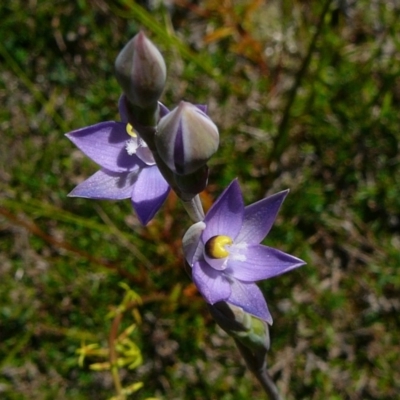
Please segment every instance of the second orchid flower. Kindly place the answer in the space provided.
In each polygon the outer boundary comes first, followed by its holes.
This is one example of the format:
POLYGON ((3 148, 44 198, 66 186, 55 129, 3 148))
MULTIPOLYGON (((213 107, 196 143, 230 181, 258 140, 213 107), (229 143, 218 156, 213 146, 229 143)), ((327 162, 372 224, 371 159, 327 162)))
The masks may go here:
POLYGON ((302 260, 279 250, 260 244, 272 227, 280 207, 289 191, 283 191, 261 200, 245 208, 238 181, 234 180, 211 207, 204 220, 193 225, 186 233, 183 239, 184 252, 187 261, 192 268, 192 278, 200 292, 209 304, 213 304, 223 301, 240 307, 245 311, 272 325, 272 318, 263 295, 255 282, 282 274, 305 264, 302 260))

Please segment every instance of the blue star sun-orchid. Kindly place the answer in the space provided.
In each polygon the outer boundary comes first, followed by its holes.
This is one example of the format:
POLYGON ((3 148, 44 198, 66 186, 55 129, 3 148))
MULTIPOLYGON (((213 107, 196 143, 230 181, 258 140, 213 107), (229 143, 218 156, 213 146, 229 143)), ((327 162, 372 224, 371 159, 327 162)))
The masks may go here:
POLYGON ((223 301, 241 307, 245 311, 272 325, 272 318, 262 292, 254 282, 276 276, 306 264, 302 260, 276 249, 260 244, 270 231, 275 220, 280 207, 289 190, 280 192, 245 207, 238 182, 234 180, 211 207, 204 220, 193 225, 186 233, 183 239, 184 252, 187 261, 192 268, 192 277, 194 282, 202 295, 209 304, 213 304, 223 301))
MULTIPOLYGON (((161 206, 169 193, 170 187, 161 174, 150 150, 128 122, 124 96, 122 96, 119 103, 119 109, 122 122, 107 121, 73 131, 65 135, 84 153, 102 168, 80 184, 70 192, 68 196, 96 199, 118 200, 130 198, 133 206, 141 223, 145 225, 150 221, 161 206)), ((168 109, 159 102, 159 113, 161 117, 168 113, 168 109)))

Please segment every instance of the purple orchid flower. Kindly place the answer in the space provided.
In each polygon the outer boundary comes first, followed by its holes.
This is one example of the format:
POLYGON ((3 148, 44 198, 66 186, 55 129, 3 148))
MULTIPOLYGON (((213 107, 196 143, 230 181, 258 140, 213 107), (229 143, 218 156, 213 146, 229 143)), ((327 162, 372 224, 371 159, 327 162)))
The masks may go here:
MULTIPOLYGON (((119 100, 119 109, 122 122, 107 121, 73 131, 65 135, 84 153, 102 168, 80 184, 70 192, 68 196, 96 199, 118 200, 130 198, 133 206, 141 223, 145 225, 152 219, 164 202, 171 188, 161 174, 150 150, 128 122, 124 96, 119 100)), ((165 106, 159 103, 160 118, 169 112, 165 106)))
POLYGON ((271 324, 272 318, 262 292, 254 282, 276 276, 306 264, 302 260, 273 248, 259 244, 269 232, 275 220, 280 207, 289 190, 280 192, 245 207, 238 182, 234 180, 211 207, 204 220, 193 225, 186 233, 183 239, 183 244, 185 256, 192 269, 192 278, 200 292, 209 304, 214 304, 221 301, 227 302, 242 308, 247 312, 271 324))

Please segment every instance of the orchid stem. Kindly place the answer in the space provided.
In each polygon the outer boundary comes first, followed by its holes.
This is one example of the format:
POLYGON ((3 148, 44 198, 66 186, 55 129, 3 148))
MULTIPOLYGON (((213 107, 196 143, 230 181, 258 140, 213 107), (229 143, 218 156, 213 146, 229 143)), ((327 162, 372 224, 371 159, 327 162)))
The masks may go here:
POLYGON ((239 341, 235 339, 235 342, 241 354, 245 361, 247 366, 257 379, 270 400, 283 400, 283 398, 281 397, 275 384, 270 376, 267 371, 265 357, 266 353, 262 354, 253 353, 249 348, 244 345, 239 341))
POLYGON ((205 216, 199 195, 196 195, 192 200, 188 201, 184 201, 182 200, 183 205, 190 218, 191 218, 193 222, 198 222, 203 220, 205 216))

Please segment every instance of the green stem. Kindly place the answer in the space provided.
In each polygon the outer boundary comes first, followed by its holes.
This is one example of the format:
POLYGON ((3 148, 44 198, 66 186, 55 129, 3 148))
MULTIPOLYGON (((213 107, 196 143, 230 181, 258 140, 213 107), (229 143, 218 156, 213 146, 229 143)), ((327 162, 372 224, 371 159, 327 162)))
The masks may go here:
POLYGON ((275 384, 272 379, 268 373, 266 366, 266 359, 265 361, 266 352, 257 353, 253 353, 249 348, 245 346, 238 340, 234 339, 237 346, 249 369, 254 375, 260 383, 263 389, 268 396, 269 400, 282 400, 282 399, 275 384))
POLYGON ((205 216, 204 212, 199 195, 196 195, 194 198, 189 201, 182 201, 183 205, 189 216, 192 220, 194 222, 198 222, 203 220, 205 216))

